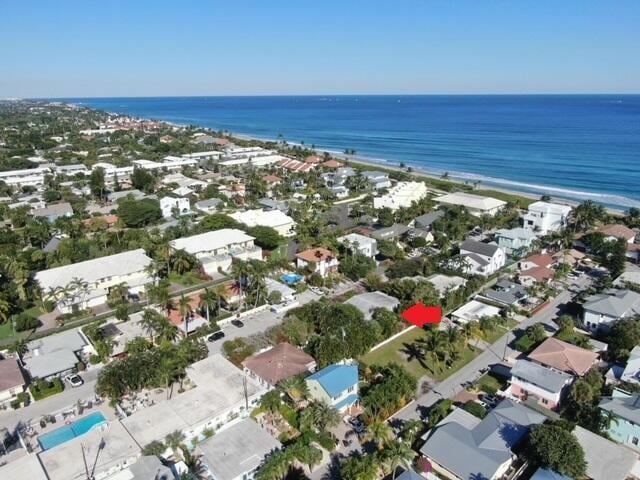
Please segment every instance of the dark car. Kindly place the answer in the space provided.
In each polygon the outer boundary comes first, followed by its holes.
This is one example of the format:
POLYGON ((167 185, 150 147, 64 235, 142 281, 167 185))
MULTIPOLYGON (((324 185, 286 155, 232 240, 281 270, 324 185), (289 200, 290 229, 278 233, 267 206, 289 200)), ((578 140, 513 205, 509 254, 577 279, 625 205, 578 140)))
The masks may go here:
POLYGON ((244 327, 244 323, 240 320, 239 319, 235 319, 234 321, 233 319, 231 323, 238 328, 240 328, 244 327))
POLYGON ((225 337, 225 335, 223 331, 217 331, 212 334, 208 336, 207 340, 210 342, 212 342, 218 340, 219 340, 225 337))

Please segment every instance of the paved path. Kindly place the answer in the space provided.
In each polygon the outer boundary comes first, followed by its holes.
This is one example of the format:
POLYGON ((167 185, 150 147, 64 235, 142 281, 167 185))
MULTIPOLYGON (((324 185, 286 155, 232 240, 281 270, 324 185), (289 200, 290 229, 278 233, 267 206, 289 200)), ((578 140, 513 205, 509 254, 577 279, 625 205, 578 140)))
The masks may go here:
MULTIPOLYGON (((494 364, 503 362, 504 358, 516 357, 519 353, 511 347, 514 337, 512 330, 491 345, 473 360, 449 377, 435 386, 431 391, 421 395, 393 417, 403 421, 410 419, 424 419, 430 407, 434 405, 440 399, 453 397, 463 390, 463 384, 477 380, 481 375, 483 370, 494 364)), ((526 328, 537 323, 543 324, 548 331, 555 332, 557 326, 552 320, 560 315, 564 307, 571 299, 572 293, 565 289, 545 308, 530 318, 526 318, 516 326, 514 330, 526 328)), ((588 279, 582 277, 575 281, 574 285, 579 285, 581 289, 588 283, 588 279)))

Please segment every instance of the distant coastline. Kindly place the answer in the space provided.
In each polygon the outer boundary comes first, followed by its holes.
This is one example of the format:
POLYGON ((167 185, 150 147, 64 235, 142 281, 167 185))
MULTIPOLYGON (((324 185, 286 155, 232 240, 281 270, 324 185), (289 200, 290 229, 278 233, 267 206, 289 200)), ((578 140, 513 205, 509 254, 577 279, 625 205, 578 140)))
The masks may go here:
POLYGON ((280 130, 288 144, 302 143, 296 139, 305 139, 305 145, 340 156, 343 149, 357 149, 354 161, 393 169, 402 163, 418 174, 439 179, 447 171, 449 180, 472 185, 478 183, 480 188, 515 193, 531 198, 547 195, 567 203, 575 203, 590 199, 617 211, 640 205, 636 184, 640 183, 640 134, 640 96, 597 95, 553 96, 460 96, 262 97, 198 97, 127 99, 58 99, 114 113, 232 132, 237 137, 262 141, 281 141, 280 130))

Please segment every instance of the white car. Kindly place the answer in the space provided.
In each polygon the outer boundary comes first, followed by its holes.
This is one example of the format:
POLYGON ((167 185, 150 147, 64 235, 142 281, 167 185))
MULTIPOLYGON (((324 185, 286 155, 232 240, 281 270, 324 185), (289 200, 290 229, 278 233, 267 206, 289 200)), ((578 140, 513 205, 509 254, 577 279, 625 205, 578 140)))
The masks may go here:
POLYGON ((70 374, 65 377, 65 379, 73 388, 81 386, 84 382, 82 378, 77 374, 70 374))

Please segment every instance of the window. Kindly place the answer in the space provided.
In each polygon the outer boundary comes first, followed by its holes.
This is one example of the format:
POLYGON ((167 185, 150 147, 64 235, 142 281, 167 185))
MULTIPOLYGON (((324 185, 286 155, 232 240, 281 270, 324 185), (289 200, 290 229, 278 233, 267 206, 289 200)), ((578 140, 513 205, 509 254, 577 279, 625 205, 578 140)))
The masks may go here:
POLYGON ((633 445, 638 446, 639 442, 639 439, 636 437, 632 437, 631 442, 633 445))
POLYGON ((542 399, 542 403, 545 405, 546 405, 548 404, 548 400, 544 399, 542 399))

